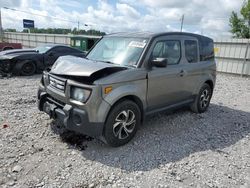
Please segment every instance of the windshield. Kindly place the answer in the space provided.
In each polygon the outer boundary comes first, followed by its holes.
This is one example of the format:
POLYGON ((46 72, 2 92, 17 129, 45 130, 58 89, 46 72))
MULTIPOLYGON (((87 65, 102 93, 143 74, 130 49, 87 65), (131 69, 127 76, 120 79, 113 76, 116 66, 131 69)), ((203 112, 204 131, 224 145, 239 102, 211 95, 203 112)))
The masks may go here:
POLYGON ((39 46, 34 49, 40 53, 46 53, 50 48, 51 50, 51 46, 39 46))
POLYGON ((137 38, 117 37, 105 37, 97 43, 95 47, 91 50, 87 56, 88 59, 96 61, 102 61, 121 65, 128 66, 133 66, 137 64, 140 57, 147 43, 148 39, 142 38, 137 38))

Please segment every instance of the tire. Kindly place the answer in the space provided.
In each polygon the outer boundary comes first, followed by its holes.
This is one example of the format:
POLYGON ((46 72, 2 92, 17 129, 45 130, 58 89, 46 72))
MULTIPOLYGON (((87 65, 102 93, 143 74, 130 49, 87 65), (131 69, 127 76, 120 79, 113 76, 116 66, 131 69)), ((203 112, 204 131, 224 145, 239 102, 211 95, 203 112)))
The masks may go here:
POLYGON ((196 97, 194 102, 191 106, 191 110, 196 113, 202 113, 206 111, 209 106, 212 95, 212 89, 208 84, 204 83, 200 90, 198 95, 196 97))
POLYGON ((109 145, 113 147, 118 147, 126 144, 127 143, 134 137, 141 122, 141 113, 139 108, 137 104, 129 100, 124 100, 115 105, 111 110, 107 118, 104 129, 103 138, 104 136, 104 141, 109 145))
POLYGON ((29 76, 33 75, 36 71, 36 66, 34 62, 30 61, 25 61, 20 64, 22 64, 20 70, 20 74, 24 76, 29 76))

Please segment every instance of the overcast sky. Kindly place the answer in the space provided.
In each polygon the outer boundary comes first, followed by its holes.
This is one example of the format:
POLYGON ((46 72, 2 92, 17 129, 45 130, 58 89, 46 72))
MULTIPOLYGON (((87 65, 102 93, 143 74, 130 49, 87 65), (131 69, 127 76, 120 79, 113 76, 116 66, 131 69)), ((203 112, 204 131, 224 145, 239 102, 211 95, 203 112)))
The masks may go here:
POLYGON ((184 31, 193 32, 210 36, 217 38, 230 36, 228 22, 230 15, 233 10, 238 12, 244 0, 116 0, 42 0, 0 0, 0 4, 2 15, 2 20, 3 28, 15 28, 22 31, 22 19, 31 19, 35 21, 35 26, 39 28, 46 28, 50 27, 63 28, 72 28, 77 27, 77 22, 80 21, 80 29, 86 30, 91 28, 100 30, 108 33, 112 32, 127 31, 180 31, 180 19, 183 14, 185 15, 184 24, 184 31), (17 11, 7 10, 2 7, 7 7, 40 15, 55 17, 55 19, 48 17, 38 16, 17 11), (90 26, 83 26, 87 24, 90 26), (64 20, 70 20, 71 22, 64 20))

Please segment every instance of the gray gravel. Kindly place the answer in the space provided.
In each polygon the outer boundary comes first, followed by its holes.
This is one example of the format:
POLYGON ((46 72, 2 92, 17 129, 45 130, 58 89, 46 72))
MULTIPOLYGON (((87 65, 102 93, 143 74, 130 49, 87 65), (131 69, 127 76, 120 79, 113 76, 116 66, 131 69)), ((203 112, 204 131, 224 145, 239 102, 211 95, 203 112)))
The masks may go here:
POLYGON ((0 79, 0 181, 0 187, 73 187, 77 188, 84 187, 216 187, 233 187, 250 188, 250 79, 236 76, 219 74, 211 105, 208 111, 203 114, 194 114, 187 109, 179 110, 173 113, 163 113, 148 117, 144 125, 140 129, 135 138, 128 144, 119 148, 110 148, 99 141, 91 138, 66 131, 44 113, 38 111, 36 105, 36 93, 40 75, 29 77, 16 77, 5 79, 0 79))

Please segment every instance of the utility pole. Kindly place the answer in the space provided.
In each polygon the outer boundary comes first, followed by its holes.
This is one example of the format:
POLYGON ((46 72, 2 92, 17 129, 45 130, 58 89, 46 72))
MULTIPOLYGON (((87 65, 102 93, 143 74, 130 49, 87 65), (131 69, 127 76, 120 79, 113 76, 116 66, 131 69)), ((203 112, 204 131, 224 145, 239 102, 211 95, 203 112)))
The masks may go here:
POLYGON ((181 32, 182 32, 184 20, 184 13, 181 18, 181 32))
POLYGON ((79 20, 78 22, 78 32, 79 30, 79 20))
POLYGON ((0 10, 0 42, 3 42, 3 29, 2 25, 1 12, 1 7, 0 10))

